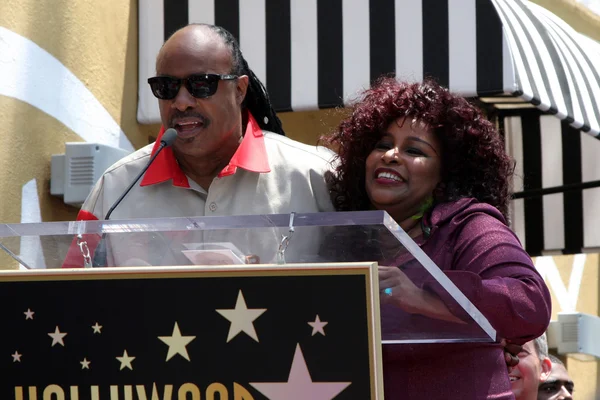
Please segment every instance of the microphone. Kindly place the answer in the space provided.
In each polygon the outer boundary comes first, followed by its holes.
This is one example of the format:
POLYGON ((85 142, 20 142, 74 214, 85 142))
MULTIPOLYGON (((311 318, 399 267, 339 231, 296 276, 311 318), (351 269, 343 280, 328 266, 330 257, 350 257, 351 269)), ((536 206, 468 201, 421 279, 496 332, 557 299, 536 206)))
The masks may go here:
MULTIPOLYGON (((144 174, 158 155, 164 148, 172 145, 177 137, 177 130, 170 128, 166 130, 161 138, 160 145, 155 153, 151 158, 146 165, 118 199, 115 202, 106 214, 104 220, 108 220, 111 214, 144 174)), ((106 233, 103 233, 100 241, 94 252, 92 263, 92 267, 102 267, 106 266, 107 255, 106 242, 106 233)))

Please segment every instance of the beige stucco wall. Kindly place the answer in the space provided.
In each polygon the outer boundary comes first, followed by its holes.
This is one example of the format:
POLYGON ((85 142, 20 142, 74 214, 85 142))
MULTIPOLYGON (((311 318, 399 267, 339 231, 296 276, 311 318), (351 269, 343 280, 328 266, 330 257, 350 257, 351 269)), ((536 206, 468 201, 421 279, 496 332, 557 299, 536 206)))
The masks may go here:
POLYGON ((325 110, 298 112, 281 113, 280 116, 286 135, 303 142, 311 144, 317 144, 319 139, 322 135, 329 134, 335 129, 343 117, 347 115, 347 110, 343 109, 332 109, 325 110))
MULTIPOLYGON (((134 147, 145 143, 145 129, 137 124, 135 117, 137 94, 137 2, 79 0, 75 2, 66 0, 41 1, 35 0, 9 0, 0 2, 0 26, 32 41, 59 61, 83 83, 127 134, 134 147)), ((43 112, 24 101, 0 95, 0 138, 7 147, 0 155, 0 180, 2 187, 0 194, 0 222, 20 222, 21 212, 21 191, 24 183, 36 178, 40 202, 41 214, 44 221, 73 219, 77 209, 63 205, 62 200, 49 196, 50 154, 64 153, 64 142, 69 141, 82 141, 80 137, 52 116, 43 112)), ((19 68, 19 63, 29 64, 37 62, 35 57, 23 56, 16 61, 19 68)), ((35 98, 37 88, 28 88, 25 95, 35 98)), ((73 113, 77 112, 78 102, 75 98, 73 113)), ((24 88, 28 82, 19 82, 24 88)))
POLYGON ((595 14, 575 0, 530 0, 533 2, 547 9, 558 16, 581 33, 597 41, 600 41, 600 16, 595 14))
MULTIPOLYGON (((561 256, 534 259, 536 266, 544 278, 551 292, 553 308, 552 313, 552 320, 557 320, 558 312, 571 312, 576 311, 593 315, 599 315, 600 307, 600 258, 598 254, 581 254, 577 255, 561 256)), ((551 353, 559 356, 565 362, 571 377, 575 381, 577 399, 598 399, 600 394, 598 389, 600 385, 600 363, 596 360, 583 360, 575 355, 559 355, 556 349, 550 348, 551 353)))

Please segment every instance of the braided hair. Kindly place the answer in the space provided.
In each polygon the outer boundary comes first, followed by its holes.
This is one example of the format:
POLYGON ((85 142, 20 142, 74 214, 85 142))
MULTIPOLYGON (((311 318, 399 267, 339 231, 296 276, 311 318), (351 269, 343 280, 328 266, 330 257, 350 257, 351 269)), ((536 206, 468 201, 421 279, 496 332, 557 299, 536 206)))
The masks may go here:
MULTIPOLYGON (((242 105, 243 109, 251 113, 255 118, 262 130, 270 131, 278 134, 285 135, 281 122, 274 110, 265 87, 263 84, 249 67, 247 62, 243 56, 236 38, 227 30, 219 26, 200 23, 192 24, 206 27, 219 36, 227 47, 231 50, 232 66, 231 74, 238 75, 247 75, 249 79, 249 83, 246 95, 242 105)), ((247 121, 247 116, 244 112, 243 121, 247 121)))

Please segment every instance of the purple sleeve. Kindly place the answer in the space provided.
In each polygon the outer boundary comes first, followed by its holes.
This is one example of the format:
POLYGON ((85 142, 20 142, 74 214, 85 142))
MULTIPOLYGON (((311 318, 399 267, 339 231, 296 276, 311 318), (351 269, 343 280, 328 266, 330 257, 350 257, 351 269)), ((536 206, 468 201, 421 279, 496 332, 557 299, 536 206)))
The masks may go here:
MULTIPOLYGON (((523 249, 515 234, 501 221, 485 213, 472 213, 460 221, 452 221, 459 224, 455 234, 452 262, 451 266, 441 266, 449 278, 484 315, 496 330, 499 337, 523 343, 541 335, 547 328, 551 315, 551 298, 545 282, 537 272, 530 257, 523 249)), ((448 306, 453 315, 461 316, 463 312, 450 295, 433 282, 425 283, 424 288, 436 292, 448 306)))

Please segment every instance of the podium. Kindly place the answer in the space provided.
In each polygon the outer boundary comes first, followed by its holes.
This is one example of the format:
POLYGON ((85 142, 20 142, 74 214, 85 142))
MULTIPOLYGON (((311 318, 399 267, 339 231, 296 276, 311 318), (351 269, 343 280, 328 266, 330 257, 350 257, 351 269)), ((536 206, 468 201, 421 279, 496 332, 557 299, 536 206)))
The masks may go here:
POLYGON ((20 400, 47 399, 208 399, 256 400, 301 399, 383 399, 381 346, 399 346, 416 343, 493 342, 497 335, 487 320, 386 212, 381 211, 328 213, 90 221, 0 225, 0 245, 4 270, 0 270, 1 319, 4 323, 0 339, 0 398, 20 400), (378 284, 377 265, 397 265, 416 286, 425 285, 438 295, 461 322, 441 321, 405 312, 389 304, 379 305, 387 293, 378 284))

